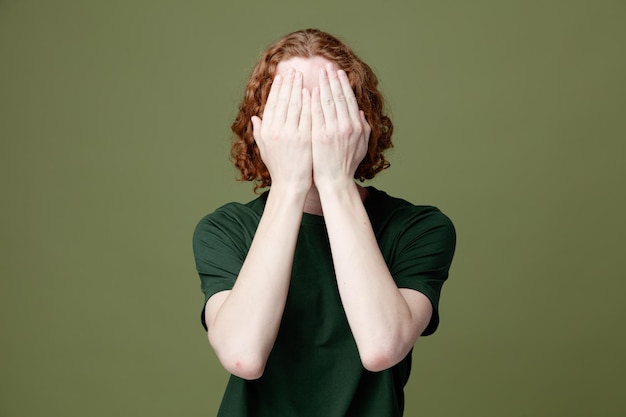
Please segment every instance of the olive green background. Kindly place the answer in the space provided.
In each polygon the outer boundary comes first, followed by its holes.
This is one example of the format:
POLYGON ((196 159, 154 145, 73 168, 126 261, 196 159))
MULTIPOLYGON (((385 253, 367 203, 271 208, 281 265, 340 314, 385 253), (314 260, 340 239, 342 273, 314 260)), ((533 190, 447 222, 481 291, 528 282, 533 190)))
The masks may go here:
POLYGON ((625 246, 626 4, 622 1, 274 1, 0 1, 0 171, 1 177, 0 354, 0 417, 45 416, 214 416, 227 379, 210 349, 199 320, 202 299, 191 253, 191 233, 198 219, 222 204, 255 198, 250 184, 237 183, 228 156, 230 125, 250 70, 262 48, 289 31, 318 26, 345 39, 378 74, 396 126, 391 168, 371 184, 416 203, 437 205, 456 222, 458 237, 457 255, 442 300, 442 323, 438 333, 417 343, 407 397, 407 416, 626 416, 625 246))

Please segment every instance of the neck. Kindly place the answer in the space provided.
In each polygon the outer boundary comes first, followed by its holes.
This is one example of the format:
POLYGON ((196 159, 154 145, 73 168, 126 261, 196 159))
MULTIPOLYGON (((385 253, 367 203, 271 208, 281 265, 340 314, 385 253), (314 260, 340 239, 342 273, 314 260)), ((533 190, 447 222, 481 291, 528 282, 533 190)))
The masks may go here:
MULTIPOLYGON (((320 198, 319 193, 315 185, 313 185, 307 194, 303 210, 304 213, 316 215, 323 216, 322 204, 320 198)), ((368 193, 367 189, 355 183, 359 192, 361 198, 361 202, 366 200, 368 193)))
POLYGON ((314 184, 310 189, 306 197, 304 206, 303 211, 305 213, 322 216, 323 215, 320 197, 317 189, 314 184))

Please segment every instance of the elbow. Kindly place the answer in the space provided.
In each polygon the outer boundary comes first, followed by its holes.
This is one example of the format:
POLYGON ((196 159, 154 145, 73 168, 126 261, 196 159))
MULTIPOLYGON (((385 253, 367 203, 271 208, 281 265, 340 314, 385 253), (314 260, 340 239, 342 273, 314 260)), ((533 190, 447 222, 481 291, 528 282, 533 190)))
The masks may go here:
POLYGON ((402 361, 411 351, 412 345, 400 343, 386 343, 360 352, 360 357, 363 367, 370 372, 379 372, 390 368, 402 361))
POLYGON ((370 354, 366 356, 365 355, 361 356, 361 360, 363 367, 367 370, 371 372, 380 372, 390 368, 399 362, 394 356, 382 352, 377 354, 370 354))
POLYGON ((218 356, 223 367, 231 374, 246 380, 252 380, 259 379, 263 374, 265 366, 265 361, 255 360, 251 358, 234 358, 224 359, 218 356))
POLYGON ((222 367, 231 374, 246 380, 254 380, 259 378, 263 375, 266 363, 266 359, 259 354, 252 352, 243 351, 239 349, 234 349, 228 346, 224 346, 211 339, 209 331, 209 341, 222 367))

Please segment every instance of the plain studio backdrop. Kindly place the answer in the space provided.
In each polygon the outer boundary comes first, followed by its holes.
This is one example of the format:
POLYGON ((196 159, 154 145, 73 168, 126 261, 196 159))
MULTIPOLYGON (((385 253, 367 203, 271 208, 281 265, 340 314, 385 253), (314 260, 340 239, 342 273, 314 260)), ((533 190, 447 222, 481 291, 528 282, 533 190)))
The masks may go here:
POLYGON ((199 319, 202 299, 191 250, 191 234, 198 219, 226 202, 254 199, 251 184, 237 182, 228 158, 231 124, 253 63, 267 45, 290 31, 314 26, 344 38, 377 73, 395 124, 395 148, 388 154, 393 166, 370 184, 415 203, 437 205, 455 221, 458 234, 457 254, 442 296, 440 330, 417 344, 411 381, 406 388, 407 416, 451 417, 492 416, 626 416, 624 263, 626 151, 626 4, 622 1, 363 1, 269 2, 163 1, 4 1, 0 1, 0 165, 1 182, 0 347, 0 417, 213 416, 217 410, 227 378, 209 347, 199 319))

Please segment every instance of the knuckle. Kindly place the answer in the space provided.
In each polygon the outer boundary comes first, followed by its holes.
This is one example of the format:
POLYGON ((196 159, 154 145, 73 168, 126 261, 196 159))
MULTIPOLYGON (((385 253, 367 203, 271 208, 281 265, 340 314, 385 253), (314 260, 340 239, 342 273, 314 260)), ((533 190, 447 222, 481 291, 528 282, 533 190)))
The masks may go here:
POLYGON ((343 122, 341 123, 340 123, 338 127, 341 134, 348 135, 352 135, 353 131, 354 133, 354 128, 351 123, 343 122))
POLYGON ((268 133, 269 133, 268 137, 270 138, 268 139, 276 140, 280 137, 281 131, 282 130, 276 127, 272 127, 268 133))

